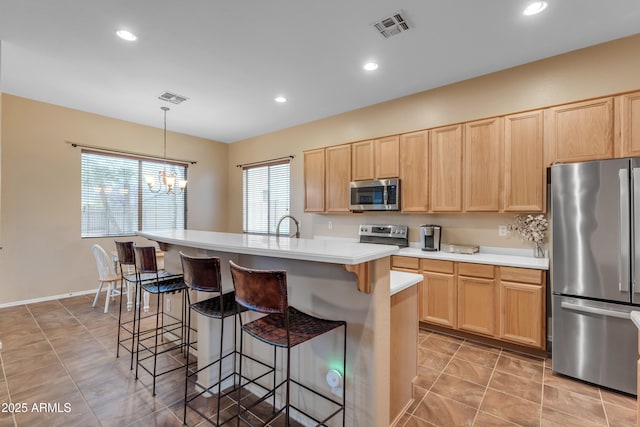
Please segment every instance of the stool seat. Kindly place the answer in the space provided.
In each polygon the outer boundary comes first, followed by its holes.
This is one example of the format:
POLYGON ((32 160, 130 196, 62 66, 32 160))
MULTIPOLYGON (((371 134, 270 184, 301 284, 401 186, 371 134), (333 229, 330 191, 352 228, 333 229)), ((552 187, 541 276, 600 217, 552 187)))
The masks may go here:
POLYGON ((280 347, 294 347, 300 344, 339 327, 344 326, 347 322, 322 319, 300 311, 290 305, 288 308, 289 320, 289 344, 287 341, 287 331, 285 315, 281 314, 270 314, 243 325, 243 330, 253 337, 268 344, 280 347))
POLYGON ((188 289, 181 277, 177 277, 172 279, 165 279, 161 281, 157 282, 142 282, 141 287, 146 291, 153 294, 160 294, 176 292, 188 289))
POLYGON ((220 307, 220 296, 213 297, 191 304, 191 309, 205 316, 215 318, 222 318, 234 315, 237 313, 246 311, 246 308, 239 306, 236 302, 234 292, 228 292, 222 295, 222 307, 220 307))

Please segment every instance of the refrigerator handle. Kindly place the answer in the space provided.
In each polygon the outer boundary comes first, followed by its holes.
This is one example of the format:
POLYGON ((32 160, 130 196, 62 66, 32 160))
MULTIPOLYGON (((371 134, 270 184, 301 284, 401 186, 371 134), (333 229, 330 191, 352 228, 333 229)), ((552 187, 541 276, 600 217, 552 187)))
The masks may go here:
MULTIPOLYGON (((633 189, 632 198, 633 208, 632 210, 633 214, 632 223, 631 221, 632 230, 631 230, 633 237, 631 248, 631 254, 632 260, 630 261, 631 267, 631 275, 632 289, 634 293, 638 293, 640 291, 636 285, 636 284, 640 284, 640 280, 636 277, 639 269, 636 267, 636 263, 640 260, 638 258, 640 255, 640 235, 639 237, 640 227, 637 225, 640 220, 640 168, 632 168, 632 181, 633 189)), ((638 302, 632 299, 632 303, 636 303, 638 302)))
MULTIPOLYGON (((619 200, 619 231, 620 255, 618 258, 618 286, 620 292, 629 292, 630 288, 630 281, 628 275, 628 267, 631 263, 629 249, 630 251, 630 192, 629 172, 627 168, 619 170, 619 185, 620 189, 619 200)), ((635 176, 635 168, 634 170, 634 178, 635 176)))
POLYGON ((619 318, 624 319, 631 319, 630 313, 626 312, 611 310, 600 308, 575 304, 569 302, 561 301, 561 307, 563 308, 581 312, 619 318))

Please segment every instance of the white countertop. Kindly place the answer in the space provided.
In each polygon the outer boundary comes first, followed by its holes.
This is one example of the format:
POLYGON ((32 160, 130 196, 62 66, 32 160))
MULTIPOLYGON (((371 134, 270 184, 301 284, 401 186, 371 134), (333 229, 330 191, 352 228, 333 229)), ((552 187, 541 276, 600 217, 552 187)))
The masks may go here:
POLYGON ((148 239, 159 242, 197 248, 233 253, 263 256, 319 262, 352 265, 378 259, 398 253, 398 246, 352 242, 340 240, 312 239, 302 239, 233 233, 227 233, 193 230, 165 230, 150 232, 138 232, 137 234, 148 239))
POLYGON ((392 270, 390 273, 390 294, 393 295, 411 287, 423 281, 423 276, 420 274, 397 271, 392 270))
POLYGON ((471 255, 441 252, 439 251, 434 252, 426 251, 413 247, 401 248, 396 255, 432 259, 495 265, 526 268, 545 270, 549 269, 549 258, 536 258, 532 256, 525 256, 521 250, 515 250, 510 253, 509 250, 492 250, 492 248, 487 248, 481 247, 479 252, 471 255))
POLYGON ((638 329, 640 329, 640 311, 632 311, 630 314, 631 319, 638 329))

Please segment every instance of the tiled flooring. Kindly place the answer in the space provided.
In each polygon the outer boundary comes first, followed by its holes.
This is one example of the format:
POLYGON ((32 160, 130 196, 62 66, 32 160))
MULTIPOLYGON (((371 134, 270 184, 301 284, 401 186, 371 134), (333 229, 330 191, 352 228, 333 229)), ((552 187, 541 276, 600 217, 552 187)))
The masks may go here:
POLYGON ((553 426, 569 427, 614 426, 636 427, 636 398, 596 387, 555 374, 551 370, 551 360, 538 358, 422 330, 419 339, 419 375, 415 390, 416 401, 397 425, 407 427, 438 426, 553 426))
MULTIPOLYGON (((158 381, 156 398, 150 394, 150 378, 141 374, 141 381, 136 381, 130 370, 127 354, 115 359, 117 304, 111 304, 109 314, 104 314, 101 307, 91 308, 92 296, 88 295, 35 304, 0 309, 0 339, 4 347, 0 353, 0 427, 17 426, 182 426, 183 369, 162 377, 158 381)), ((402 419, 399 426, 563 426, 635 426, 635 399, 555 375, 549 370, 551 362, 446 336, 422 331, 419 340, 419 376, 416 386, 416 401, 402 419)), ((208 425, 192 411, 188 411, 188 426, 208 425)), ((224 406, 226 411, 235 411, 234 401, 228 398, 224 406)), ((201 408, 211 413, 214 409, 201 398, 201 408)), ((257 418, 263 417, 268 410, 263 407, 254 412, 257 418)), ((273 425, 283 425, 281 416, 273 425)))

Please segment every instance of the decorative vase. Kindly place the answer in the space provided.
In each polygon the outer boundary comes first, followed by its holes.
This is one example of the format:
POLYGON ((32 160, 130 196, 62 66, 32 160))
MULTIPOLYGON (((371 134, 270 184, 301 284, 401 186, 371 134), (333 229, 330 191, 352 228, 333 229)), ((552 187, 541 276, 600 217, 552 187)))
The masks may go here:
POLYGON ((533 248, 535 258, 545 258, 545 251, 543 246, 541 242, 534 241, 534 250, 533 248))

